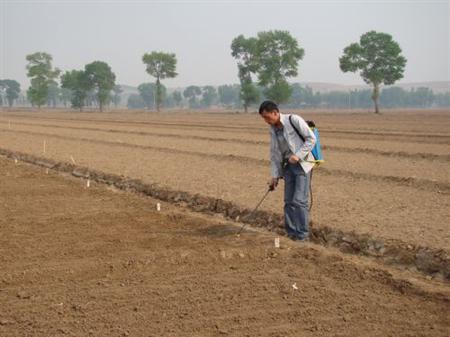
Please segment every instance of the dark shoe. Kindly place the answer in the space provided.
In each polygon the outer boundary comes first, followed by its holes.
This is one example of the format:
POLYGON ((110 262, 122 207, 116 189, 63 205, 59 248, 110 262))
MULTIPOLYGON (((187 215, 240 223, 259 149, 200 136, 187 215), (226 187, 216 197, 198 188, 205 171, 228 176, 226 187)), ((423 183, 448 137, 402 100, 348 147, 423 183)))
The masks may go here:
POLYGON ((309 237, 300 237, 293 235, 288 235, 288 238, 294 241, 306 242, 309 241, 309 237))
POLYGON ((307 232, 305 233, 303 233, 298 236, 298 241, 304 242, 309 241, 309 233, 307 232))

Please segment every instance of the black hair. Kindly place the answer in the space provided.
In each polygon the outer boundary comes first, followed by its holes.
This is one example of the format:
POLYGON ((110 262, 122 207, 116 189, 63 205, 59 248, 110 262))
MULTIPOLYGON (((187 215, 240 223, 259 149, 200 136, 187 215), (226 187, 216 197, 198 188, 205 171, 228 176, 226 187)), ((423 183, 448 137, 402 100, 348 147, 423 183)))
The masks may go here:
POLYGON ((272 101, 268 100, 267 100, 263 102, 262 102, 259 108, 259 114, 262 114, 265 110, 266 112, 270 112, 274 110, 279 111, 277 104, 272 101))

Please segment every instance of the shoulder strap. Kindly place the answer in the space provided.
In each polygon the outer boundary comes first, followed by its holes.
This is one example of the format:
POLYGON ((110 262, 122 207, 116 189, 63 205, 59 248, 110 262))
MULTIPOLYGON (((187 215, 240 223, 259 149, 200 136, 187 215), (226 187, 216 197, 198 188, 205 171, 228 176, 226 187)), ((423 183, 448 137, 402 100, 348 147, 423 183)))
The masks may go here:
POLYGON ((301 138, 303 142, 305 142, 305 138, 301 135, 299 131, 294 125, 292 121, 292 115, 289 115, 289 120, 291 125, 294 129, 299 137, 301 138))

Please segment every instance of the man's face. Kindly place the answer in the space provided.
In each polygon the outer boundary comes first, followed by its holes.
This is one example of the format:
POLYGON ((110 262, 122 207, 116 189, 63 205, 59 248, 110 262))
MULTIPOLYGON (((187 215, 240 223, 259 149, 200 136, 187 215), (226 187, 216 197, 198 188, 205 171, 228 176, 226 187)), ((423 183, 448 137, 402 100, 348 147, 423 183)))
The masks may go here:
POLYGON ((263 111, 261 114, 261 116, 267 124, 271 125, 275 125, 279 120, 279 113, 277 110, 273 110, 269 112, 267 111, 263 111))

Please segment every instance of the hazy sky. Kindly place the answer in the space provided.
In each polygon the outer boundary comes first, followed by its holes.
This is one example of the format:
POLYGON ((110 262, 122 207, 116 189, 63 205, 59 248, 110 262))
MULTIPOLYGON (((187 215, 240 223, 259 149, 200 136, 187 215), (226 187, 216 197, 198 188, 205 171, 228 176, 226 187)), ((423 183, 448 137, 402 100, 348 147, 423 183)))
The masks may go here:
POLYGON ((226 1, 12 1, 0 0, 1 39, 0 44, 0 78, 10 78, 18 80, 24 87, 28 87, 29 81, 26 76, 26 54, 44 50, 52 55, 54 65, 62 70, 81 69, 86 64, 96 60, 106 61, 112 68, 119 84, 137 85, 143 82, 154 81, 145 71, 141 58, 144 53, 157 50, 176 53, 179 77, 162 82, 169 87, 192 85, 238 83, 236 61, 230 56, 230 46, 232 39, 240 34, 255 36, 257 32, 267 30, 288 30, 305 50, 305 56, 299 65, 299 76, 289 81, 328 82, 346 84, 363 84, 358 75, 341 73, 337 62, 344 47, 359 40, 360 35, 370 30, 376 30, 391 34, 400 45, 408 61, 403 82, 450 80, 450 1, 226 1))

